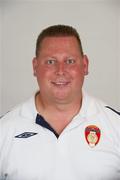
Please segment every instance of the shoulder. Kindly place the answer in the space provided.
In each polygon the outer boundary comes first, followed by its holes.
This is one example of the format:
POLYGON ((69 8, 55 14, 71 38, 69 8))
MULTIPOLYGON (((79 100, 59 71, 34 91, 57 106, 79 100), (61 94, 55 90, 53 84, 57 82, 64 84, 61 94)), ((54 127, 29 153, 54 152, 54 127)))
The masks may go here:
POLYGON ((110 118, 114 118, 119 119, 120 122, 120 112, 113 107, 102 100, 93 96, 91 96, 87 94, 88 95, 86 95, 90 111, 94 111, 94 113, 104 115, 109 117, 110 118))
POLYGON ((94 98, 94 101, 96 105, 99 109, 101 112, 102 113, 104 113, 110 115, 111 117, 115 117, 119 119, 120 117, 120 112, 114 108, 114 107, 99 99, 94 98))
POLYGON ((118 111, 115 109, 113 109, 115 108, 108 105, 107 105, 104 107, 108 109, 108 111, 112 111, 112 113, 115 113, 120 116, 120 111, 118 111))
POLYGON ((16 120, 17 120, 20 114, 20 111, 22 107, 22 105, 18 105, 20 106, 17 106, 12 109, 0 117, 0 125, 9 124, 10 123, 11 124, 16 120))
POLYGON ((34 99, 33 97, 29 99, 13 108, 13 109, 9 111, 4 115, 0 118, 0 127, 3 126, 1 127, 6 126, 13 126, 13 123, 15 126, 15 123, 18 123, 23 119, 31 117, 32 113, 33 115, 33 110, 36 109, 32 107, 34 107, 34 99))

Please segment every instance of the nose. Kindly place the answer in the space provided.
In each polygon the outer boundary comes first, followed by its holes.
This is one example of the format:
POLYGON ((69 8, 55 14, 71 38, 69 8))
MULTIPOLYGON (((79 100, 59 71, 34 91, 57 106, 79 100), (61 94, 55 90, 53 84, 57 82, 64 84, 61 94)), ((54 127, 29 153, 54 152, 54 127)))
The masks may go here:
POLYGON ((64 62, 61 62, 57 64, 57 70, 56 71, 57 75, 63 75, 65 72, 65 66, 64 62))

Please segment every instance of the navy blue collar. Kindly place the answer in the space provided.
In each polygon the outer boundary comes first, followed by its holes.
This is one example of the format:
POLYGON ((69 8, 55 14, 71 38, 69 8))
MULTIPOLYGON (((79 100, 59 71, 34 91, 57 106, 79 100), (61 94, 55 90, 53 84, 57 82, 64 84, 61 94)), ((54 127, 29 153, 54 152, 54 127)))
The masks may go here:
POLYGON ((36 124, 38 124, 47 129, 53 132, 58 139, 59 135, 51 126, 40 114, 37 114, 36 119, 36 124))

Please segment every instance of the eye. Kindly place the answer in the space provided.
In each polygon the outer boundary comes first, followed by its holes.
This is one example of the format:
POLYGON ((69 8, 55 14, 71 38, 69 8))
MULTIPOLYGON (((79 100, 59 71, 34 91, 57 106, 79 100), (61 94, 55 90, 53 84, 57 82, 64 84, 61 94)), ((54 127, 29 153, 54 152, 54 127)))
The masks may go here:
POLYGON ((68 64, 74 64, 75 62, 75 60, 73 59, 67 59, 66 62, 68 64))
POLYGON ((55 60, 49 59, 48 61, 47 59, 47 64, 51 65, 54 64, 55 64, 55 60))

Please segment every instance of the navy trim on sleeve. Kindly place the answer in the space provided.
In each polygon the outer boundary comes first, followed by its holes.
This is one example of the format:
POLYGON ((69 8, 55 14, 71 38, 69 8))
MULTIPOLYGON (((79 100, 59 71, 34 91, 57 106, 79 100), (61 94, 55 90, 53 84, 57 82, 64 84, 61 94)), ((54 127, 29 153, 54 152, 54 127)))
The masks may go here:
POLYGON ((119 115, 120 115, 120 112, 119 112, 108 106, 104 106, 107 108, 108 108, 119 115))
POLYGON ((54 133, 57 138, 59 137, 59 135, 51 126, 41 115, 37 114, 36 119, 36 123, 40 125, 45 128, 46 128, 54 133))

